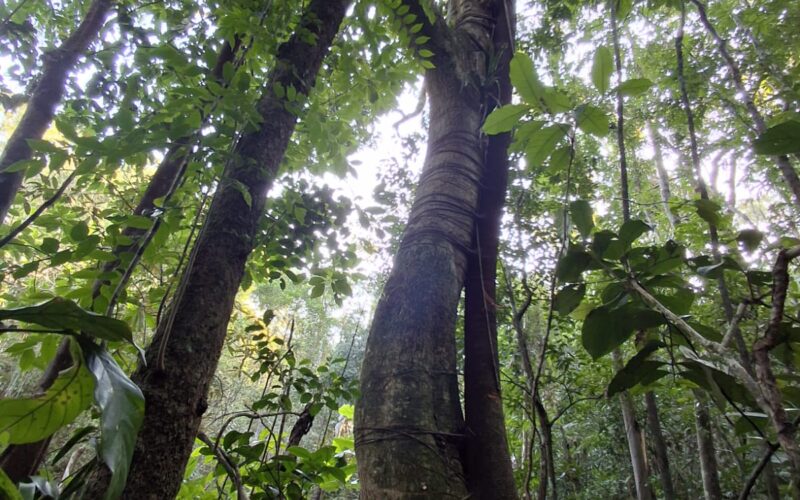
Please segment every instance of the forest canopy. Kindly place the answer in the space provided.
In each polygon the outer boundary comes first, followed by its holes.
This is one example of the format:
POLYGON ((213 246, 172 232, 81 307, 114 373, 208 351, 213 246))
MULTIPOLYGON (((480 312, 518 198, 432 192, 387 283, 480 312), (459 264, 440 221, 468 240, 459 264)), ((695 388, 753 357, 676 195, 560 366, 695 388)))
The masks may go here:
POLYGON ((289 498, 538 498, 800 498, 800 355, 800 176, 800 3, 787 0, 387 0, 60 1, 12 0, 0 7, 0 498, 289 498))

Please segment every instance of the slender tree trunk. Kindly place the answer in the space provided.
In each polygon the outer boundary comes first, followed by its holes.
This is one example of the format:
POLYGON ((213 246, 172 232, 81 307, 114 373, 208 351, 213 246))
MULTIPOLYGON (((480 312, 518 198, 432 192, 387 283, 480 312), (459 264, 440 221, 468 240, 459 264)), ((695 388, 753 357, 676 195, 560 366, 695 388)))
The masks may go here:
POLYGON ((361 397, 356 407, 356 446, 362 499, 424 498, 465 498, 468 494, 461 457, 465 430, 460 406, 456 363, 455 328, 456 313, 474 234, 474 221, 485 154, 480 131, 483 117, 481 92, 474 84, 482 79, 480 66, 488 67, 492 34, 503 0, 465 0, 455 3, 452 29, 439 17, 430 25, 420 4, 412 0, 405 3, 424 25, 422 32, 429 37, 435 67, 425 74, 430 106, 430 122, 427 155, 410 217, 390 274, 375 313, 361 373, 361 397))
MULTIPOLYGON (((726 40, 721 37, 709 19, 704 4, 701 0, 690 0, 696 7, 702 23, 717 45, 717 49, 728 68, 730 78, 737 92, 737 96, 744 101, 744 105, 753 122, 754 129, 757 134, 763 134, 767 129, 766 122, 763 116, 754 103, 751 93, 745 88, 739 66, 728 51, 726 40)), ((787 155, 775 156, 776 164, 787 185, 794 196, 796 205, 800 205, 800 178, 787 155)))
MULTIPOLYGON (((497 338, 496 296, 497 262, 501 221, 507 186, 508 168, 508 146, 511 140, 510 132, 485 139, 486 149, 475 229, 474 245, 478 252, 469 255, 465 287, 465 320, 464 391, 466 435, 464 449, 464 469, 470 493, 478 498, 514 499, 518 497, 507 443, 504 414, 501 400, 497 338)), ((487 114, 495 107, 510 103, 512 90, 509 75, 509 64, 513 49, 513 34, 509 30, 514 19, 514 12, 505 12, 504 1, 497 4, 502 12, 492 13, 497 22, 493 35, 494 52, 500 60, 495 74, 497 85, 489 90, 487 114)))
POLYGON ((660 480, 664 493, 664 499, 669 500, 676 499, 673 483, 667 449, 661 426, 655 395, 652 391, 648 391, 645 396, 647 423, 653 442, 655 453, 655 458, 660 480))
POLYGON ((722 496, 719 479, 715 448, 709 414, 704 394, 699 391, 695 391, 696 400, 695 409, 695 417, 697 444, 703 482, 704 495, 706 500, 721 500, 722 496))
POLYGON ((41 78, 28 101, 26 110, 19 124, 14 131, 0 158, 0 225, 4 221, 24 178, 24 171, 10 172, 2 172, 13 163, 32 158, 32 151, 27 142, 30 139, 41 139, 51 123, 57 106, 64 95, 68 73, 73 69, 78 59, 86 50, 92 41, 96 39, 105 21, 112 4, 112 0, 94 0, 82 21, 74 31, 59 48, 45 54, 41 78))
MULTIPOLYGON (((649 500, 652 496, 649 480, 649 473, 647 465, 646 448, 642 431, 636 419, 632 398, 628 392, 621 392, 619 398, 629 450, 638 500, 649 500)), ((620 171, 620 185, 623 221, 630 221, 630 201, 628 185, 628 172, 624 132, 624 106, 622 93, 617 90, 616 95, 617 142, 619 151, 620 171)), ((613 46, 617 82, 618 86, 622 83, 622 68, 616 11, 616 0, 610 2, 613 46)), ((618 348, 611 353, 615 367, 618 371, 623 367, 621 354, 618 348)))
MULTIPOLYGON (((156 209, 154 201, 168 194, 179 180, 187 161, 187 141, 179 141, 169 149, 156 171, 150 179, 144 192, 133 212, 136 216, 148 216, 156 209)), ((0 457, 0 466, 9 476, 16 483, 35 473, 44 459, 50 440, 49 438, 39 442, 22 445, 10 445, 0 457)), ((71 366, 72 360, 69 350, 69 342, 66 338, 60 345, 39 383, 39 391, 44 392, 50 387, 59 372, 71 366)), ((111 250, 116 259, 103 265, 103 273, 119 269, 121 255, 138 247, 148 230, 128 226, 121 233, 132 241, 129 245, 117 246, 111 250)), ((225 62, 232 61, 238 47, 233 48, 226 41, 211 75, 218 80, 222 78, 222 68, 225 62)), ((93 285, 93 299, 99 298, 102 286, 108 284, 102 280, 96 280, 93 285)), ((93 309, 102 311, 105 307, 96 307, 93 302, 93 309)))
POLYGON ((654 127, 652 122, 648 122, 648 129, 654 152, 654 159, 659 185, 659 190, 663 209, 670 225, 671 230, 674 231, 676 224, 676 218, 670 207, 669 203, 671 195, 669 183, 669 177, 663 163, 663 152, 661 146, 661 139, 654 127))
MULTIPOLYGON (((133 378, 142 389, 147 403, 144 421, 136 445, 124 497, 134 499, 172 498, 177 493, 199 424, 207 406, 206 394, 220 355, 234 301, 243 273, 246 259, 252 250, 267 191, 274 179, 298 117, 287 109, 285 100, 275 93, 275 88, 293 86, 299 94, 307 95, 313 86, 318 71, 350 3, 346 0, 311 0, 293 36, 278 48, 276 64, 257 109, 263 120, 260 129, 244 135, 236 146, 233 158, 227 165, 184 275, 180 293, 176 297, 167 318, 161 323, 147 352, 147 365, 139 367, 133 378), (242 184, 248 189, 250 200, 246 199, 236 186, 242 184)), ((108 474, 102 471, 90 479, 90 497, 98 497, 107 484, 108 474)))

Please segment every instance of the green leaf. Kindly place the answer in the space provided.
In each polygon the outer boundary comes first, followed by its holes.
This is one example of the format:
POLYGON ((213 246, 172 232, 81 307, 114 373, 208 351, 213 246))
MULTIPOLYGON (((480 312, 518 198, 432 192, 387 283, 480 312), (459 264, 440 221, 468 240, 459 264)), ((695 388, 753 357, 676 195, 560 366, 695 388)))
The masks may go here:
POLYGON ((565 136, 568 130, 568 126, 561 124, 557 124, 545 127, 533 133, 527 141, 526 154, 529 165, 534 166, 539 166, 546 160, 555 149, 558 144, 565 136))
POLYGON ((707 222, 716 226, 719 225, 720 220, 719 211, 721 207, 716 203, 710 200, 704 199, 696 199, 694 202, 698 215, 707 222))
POLYGON ((98 454, 112 473, 108 488, 105 494, 106 499, 120 498, 125 486, 137 436, 144 417, 144 397, 139 387, 128 378, 107 351, 88 342, 84 344, 87 351, 87 361, 88 367, 95 380, 94 400, 101 411, 101 432, 98 448, 98 454))
POLYGON ((605 94, 609 88, 611 75, 613 71, 613 63, 611 51, 605 46, 601 46, 595 51, 591 72, 591 78, 594 85, 601 94, 605 94))
POLYGON ((576 118, 578 127, 585 132, 598 136, 603 136, 607 134, 609 130, 609 119, 607 114, 599 108, 589 105, 582 105, 577 108, 576 113, 576 118))
POLYGON ((9 444, 21 444, 37 442, 48 437, 61 428, 69 424, 84 410, 89 407, 94 384, 91 376, 87 369, 77 342, 70 341, 70 350, 73 361, 73 365, 62 371, 44 394, 31 399, 12 399, 0 400, 0 434, 9 433, 9 444))
POLYGON ((87 237, 89 232, 88 225, 85 221, 81 221, 72 227, 70 231, 70 237, 73 241, 78 242, 83 240, 87 237))
POLYGON ((623 244, 627 248, 643 234, 646 232, 653 230, 649 225, 640 220, 631 220, 624 223, 620 229, 619 234, 619 239, 623 244))
POLYGON ((325 287, 324 281, 323 283, 319 283, 313 286, 310 294, 310 298, 317 298, 323 295, 325 287))
POLYGON ((667 345, 662 342, 655 341, 647 343, 633 358, 632 357, 621 370, 616 373, 609 385, 606 392, 607 397, 611 397, 618 393, 622 392, 631 388, 638 384, 653 371, 657 370, 663 363, 655 361, 647 361, 647 358, 658 349, 667 345))
POLYGON ((539 107, 541 107, 540 101, 544 94, 544 88, 538 79, 532 59, 527 54, 517 51, 510 62, 510 79, 512 84, 522 99, 529 104, 539 107))
POLYGON ((339 407, 338 412, 341 415, 346 418, 350 420, 354 420, 354 412, 355 410, 353 405, 352 405, 346 404, 348 405, 343 405, 339 407))
POLYGON ((575 226, 584 238, 588 237, 594 226, 591 206, 586 200, 577 200, 570 203, 570 213, 575 226))
POLYGON ((748 252, 752 252, 758 247, 762 240, 764 235, 759 231, 755 229, 747 229, 741 231, 737 234, 736 239, 738 242, 742 243, 745 248, 748 252))
POLYGON ((563 283, 575 282, 580 280, 581 275, 588 267, 592 260, 592 256, 579 248, 575 247, 571 247, 563 257, 559 261, 556 267, 556 275, 558 282, 563 283))
POLYGON ((630 79, 620 84, 617 90, 624 96, 634 96, 639 95, 647 91, 653 84, 653 82, 645 78, 640 78, 638 79, 630 79))
POLYGON ((9 500, 22 500, 22 497, 19 491, 15 485, 2 469, 0 469, 0 497, 9 500))
POLYGON ((484 132, 489 135, 494 135, 509 131, 518 123, 520 119, 529 109, 527 106, 519 104, 511 104, 497 108, 488 115, 483 125, 484 132))
POLYGON ((578 307, 584 297, 586 289, 586 285, 582 283, 575 285, 567 285, 558 292, 554 299, 553 308, 560 314, 564 316, 569 314, 578 307))
POLYGON ((663 316, 649 309, 644 309, 634 303, 628 303, 620 307, 614 308, 607 306, 601 306, 594 309, 587 315, 582 328, 582 344, 593 359, 597 359, 609 353, 621 345, 636 331, 654 327, 666 323, 663 316))
POLYGON ((756 154, 771 155, 782 155, 800 153, 800 121, 790 120, 769 128, 755 140, 753 144, 756 154))
POLYGON ((133 345, 132 333, 126 322, 85 310, 70 300, 60 297, 56 297, 39 305, 15 309, 0 310, 0 320, 13 320, 40 325, 49 328, 87 334, 104 340, 113 341, 125 340, 133 345))

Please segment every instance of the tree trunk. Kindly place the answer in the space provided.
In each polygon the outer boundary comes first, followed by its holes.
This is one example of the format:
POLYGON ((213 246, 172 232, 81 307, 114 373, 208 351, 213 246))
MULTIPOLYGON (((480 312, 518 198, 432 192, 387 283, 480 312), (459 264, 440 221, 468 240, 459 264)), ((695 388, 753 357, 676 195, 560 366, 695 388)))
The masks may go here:
POLYGON ((456 365, 455 327, 457 310, 474 234, 473 226, 484 159, 480 128, 483 120, 481 92, 476 86, 484 74, 475 64, 487 66, 495 15, 505 2, 498 0, 464 0, 455 4, 452 30, 439 17, 431 25, 418 2, 405 2, 417 19, 426 23, 422 33, 430 37, 434 67, 425 74, 430 106, 430 122, 427 155, 407 227, 402 237, 393 268, 377 306, 367 344, 361 375, 361 397, 356 407, 356 448, 362 499, 426 498, 467 498, 468 491, 461 459, 465 429, 461 412, 456 365))
MULTIPOLYGON (((236 146, 233 159, 227 164, 183 278, 182 293, 177 295, 167 318, 161 323, 147 352, 147 365, 139 367, 133 378, 142 389, 146 402, 145 418, 137 440, 124 498, 138 499, 174 498, 180 486, 195 436, 206 407, 206 393, 220 355, 234 301, 243 273, 246 260, 252 249, 266 194, 274 179, 297 120, 296 115, 286 108, 286 101, 275 94, 275 86, 294 87, 299 94, 307 95, 349 5, 349 0, 311 0, 291 40, 279 46, 276 64, 257 109, 263 120, 260 129, 244 135, 236 146), (248 190, 251 199, 246 200, 237 187, 241 182, 248 190)), ((90 497, 98 497, 107 484, 108 474, 103 470, 90 481, 90 497)))
MULTIPOLYGON (((501 222, 506 193, 509 161, 507 150, 511 140, 510 133, 488 137, 475 228, 474 246, 479 250, 469 256, 465 285, 464 364, 464 389, 466 436, 464 450, 464 471, 470 493, 476 498, 514 499, 518 497, 507 443, 504 414, 501 397, 497 345, 496 290, 498 250, 501 222)), ((495 107, 510 103, 512 90, 509 75, 509 63, 512 55, 513 33, 508 32, 514 17, 513 12, 506 13, 501 3, 502 11, 493 15, 497 20, 497 28, 493 34, 494 51, 500 61, 496 70, 497 85, 489 91, 487 114, 495 107)))
POLYGON ((662 431, 655 395, 652 391, 648 391, 645 396, 647 423, 654 444, 656 465, 658 469, 660 481, 664 492, 664 499, 669 500, 676 498, 673 485, 666 443, 662 431))
POLYGON ((704 495, 706 500, 720 500, 722 497, 718 474, 718 469, 712 431, 710 423, 710 418, 704 395, 699 391, 695 391, 697 402, 695 406, 695 418, 697 442, 703 482, 704 495))
MULTIPOLYGON (((632 399, 628 392, 620 392, 619 398, 632 466, 637 496, 638 500, 648 500, 653 497, 649 483, 649 474, 647 465, 646 448, 642 431, 636 419, 635 411, 632 399)), ((624 106, 622 93, 618 90, 616 94, 616 118, 617 122, 616 135, 619 152, 620 170, 620 187, 623 221, 627 223, 630 219, 630 202, 628 182, 628 171, 624 133, 624 106)), ((611 1, 610 6, 613 50, 617 83, 618 89, 622 82, 622 67, 617 20, 617 2, 611 1)), ((618 371, 623 368, 621 351, 617 348, 611 353, 615 369, 618 371)))
POLYGON ((0 159, 0 212, 0 225, 4 221, 24 178, 24 171, 10 172, 1 172, 11 165, 19 161, 31 159, 32 151, 27 142, 30 139, 41 139, 51 124, 55 111, 65 92, 67 74, 72 70, 80 56, 97 36, 103 25, 112 4, 112 0, 94 0, 82 21, 74 31, 59 48, 45 54, 41 77, 28 102, 26 110, 19 124, 14 131, 6 146, 0 159))

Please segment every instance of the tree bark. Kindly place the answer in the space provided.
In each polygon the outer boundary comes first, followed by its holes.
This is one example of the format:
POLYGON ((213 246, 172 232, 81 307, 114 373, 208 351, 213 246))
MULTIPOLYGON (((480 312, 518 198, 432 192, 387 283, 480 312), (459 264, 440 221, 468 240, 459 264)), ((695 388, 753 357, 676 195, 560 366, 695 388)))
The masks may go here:
MULTIPOLYGON (((464 451, 464 469, 470 493, 476 498, 518 499, 507 441, 500 387, 496 313, 497 263, 502 213, 506 194, 509 162, 507 150, 511 140, 510 132, 487 138, 486 151, 478 205, 474 244, 478 251, 469 255, 465 284, 464 365, 464 390, 466 435, 464 451)), ((486 115, 498 106, 510 103, 512 90, 509 75, 509 64, 513 49, 513 34, 509 30, 514 19, 514 11, 506 12, 503 1, 495 5, 502 10, 492 14, 497 21, 493 36, 494 53, 499 60, 495 76, 497 83, 488 91, 486 115)))
MULTIPOLYGON (((652 494, 649 482, 649 475, 644 438, 641 428, 636 418, 635 411, 632 399, 628 392, 620 392, 619 398, 629 450, 638 500, 648 500, 652 498, 652 494)), ((620 171, 620 184, 621 202, 624 222, 628 222, 630 218, 630 202, 628 182, 628 171, 624 133, 624 105, 622 93, 618 90, 616 94, 616 118, 617 122, 616 133, 619 153, 620 171)), ((610 1, 613 50, 618 88, 622 81, 622 67, 617 20, 617 1, 610 1)), ((621 351, 617 348, 611 353, 616 371, 623 368, 621 351)))
POLYGON ((431 25, 419 2, 411 1, 405 3, 425 26, 421 31, 430 37, 435 68, 427 71, 426 82, 431 107, 427 155, 408 222, 394 264, 375 312, 361 374, 361 397, 356 407, 356 446, 362 499, 426 498, 466 498, 468 491, 461 459, 465 430, 461 409, 456 368, 455 319, 473 240, 473 226, 484 159, 480 128, 483 117, 480 84, 486 69, 500 0, 464 0, 455 4, 452 29, 439 16, 431 25))
MULTIPOLYGON (((298 117, 287 108, 287 102, 275 92, 277 86, 294 87, 299 94, 307 95, 313 86, 319 69, 349 5, 350 0, 311 0, 293 36, 278 48, 276 64, 257 109, 263 120, 260 129, 244 135, 236 146, 232 160, 227 164, 183 278, 182 294, 176 297, 168 316, 172 319, 161 322, 146 355, 148 365, 139 367, 133 377, 144 393, 146 402, 145 417, 136 444, 124 498, 149 499, 174 497, 180 486, 188 458, 206 405, 206 394, 220 355, 234 301, 243 273, 246 260, 252 250, 267 191, 275 177, 298 117), (250 199, 246 200, 237 187, 241 184, 247 188, 250 199)), ((90 479, 90 497, 98 497, 106 488, 108 473, 103 470, 90 479)))
POLYGON ((703 482, 704 495, 706 500, 720 500, 722 496, 719 479, 715 448, 709 414, 704 395, 699 391, 695 391, 697 401, 695 405, 695 417, 697 444, 703 482))
POLYGON ((41 139, 53 120, 56 108, 65 93, 67 75, 73 68, 81 55, 98 35, 112 5, 112 0, 94 0, 82 21, 71 35, 56 49, 44 55, 41 78, 28 101, 26 110, 19 124, 14 131, 6 146, 0 159, 0 225, 4 221, 24 178, 24 171, 4 172, 6 168, 19 161, 31 159, 33 153, 27 142, 30 139, 41 139))
POLYGON ((648 428, 651 434, 655 452, 655 460, 664 494, 665 500, 672 500, 676 498, 673 483, 669 461, 667 448, 661 426, 655 395, 652 391, 648 391, 645 395, 646 413, 648 428))

